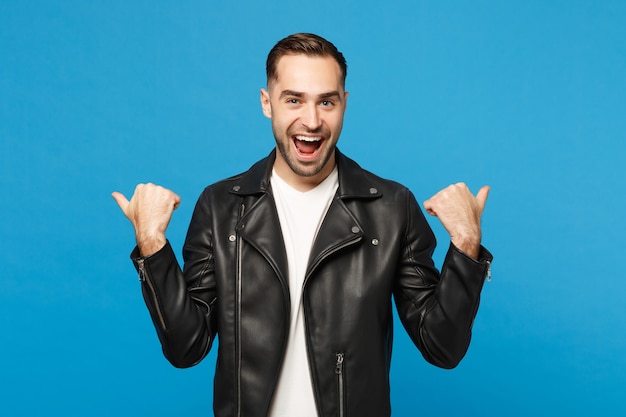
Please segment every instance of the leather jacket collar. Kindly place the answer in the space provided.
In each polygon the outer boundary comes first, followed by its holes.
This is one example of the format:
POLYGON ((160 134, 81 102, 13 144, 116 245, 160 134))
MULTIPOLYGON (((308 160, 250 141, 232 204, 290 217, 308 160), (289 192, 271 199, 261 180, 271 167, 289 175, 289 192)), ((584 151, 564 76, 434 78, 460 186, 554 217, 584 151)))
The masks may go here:
MULTIPOLYGON (((350 198, 363 199, 379 198, 383 195, 370 177, 366 176, 357 163, 344 155, 336 148, 336 161, 338 169, 339 185, 337 195, 342 199, 350 198)), ((242 196, 249 195, 262 194, 268 192, 270 188, 270 182, 269 180, 276 155, 276 148, 267 157, 253 165, 250 170, 243 174, 235 186, 231 188, 231 193, 242 196)))

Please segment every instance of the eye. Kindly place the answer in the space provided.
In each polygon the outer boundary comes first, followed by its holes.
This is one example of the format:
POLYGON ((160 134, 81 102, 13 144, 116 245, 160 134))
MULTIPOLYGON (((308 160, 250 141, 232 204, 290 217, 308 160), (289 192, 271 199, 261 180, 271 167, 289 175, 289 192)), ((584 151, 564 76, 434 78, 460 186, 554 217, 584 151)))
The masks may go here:
POLYGON ((321 103, 322 106, 325 107, 329 107, 333 106, 334 103, 332 101, 328 100, 323 100, 321 103))
POLYGON ((287 98, 287 103, 290 104, 299 104, 299 99, 295 98, 289 98, 288 100, 287 98))

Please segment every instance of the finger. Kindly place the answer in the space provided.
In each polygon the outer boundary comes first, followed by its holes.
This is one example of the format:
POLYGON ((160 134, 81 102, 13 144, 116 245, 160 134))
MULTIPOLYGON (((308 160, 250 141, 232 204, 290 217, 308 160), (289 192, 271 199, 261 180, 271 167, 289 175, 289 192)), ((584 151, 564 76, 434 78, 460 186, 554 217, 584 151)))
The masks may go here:
POLYGON ((126 215, 128 204, 129 206, 129 202, 128 200, 122 193, 118 192, 114 192, 113 191, 112 196, 118 205, 125 215, 126 215))
POLYGON ((429 199, 425 201, 424 201, 423 205, 428 214, 433 215, 431 216, 436 216, 436 212, 434 208, 434 205, 431 200, 433 199, 429 199))
POLYGON ((179 206, 181 202, 181 200, 180 196, 174 193, 174 203, 173 210, 176 210, 179 206))
POLYGON ((483 186, 479 191, 476 196, 477 202, 478 202, 481 209, 481 210, 484 209, 488 195, 490 191, 490 186, 483 186))

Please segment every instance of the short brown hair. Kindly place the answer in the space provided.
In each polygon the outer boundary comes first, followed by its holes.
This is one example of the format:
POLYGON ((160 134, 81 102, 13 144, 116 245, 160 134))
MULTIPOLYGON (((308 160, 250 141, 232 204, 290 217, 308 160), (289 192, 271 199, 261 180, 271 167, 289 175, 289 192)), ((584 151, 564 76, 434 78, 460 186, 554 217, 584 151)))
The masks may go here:
POLYGON ((277 80, 277 64, 280 58, 285 55, 292 55, 303 54, 309 56, 316 56, 320 57, 329 56, 335 59, 341 69, 343 85, 345 86, 345 82, 347 74, 347 63, 342 53, 336 48, 334 44, 323 38, 317 35, 308 33, 298 33, 289 36, 281 40, 272 48, 267 57, 266 65, 267 83, 271 80, 277 80))

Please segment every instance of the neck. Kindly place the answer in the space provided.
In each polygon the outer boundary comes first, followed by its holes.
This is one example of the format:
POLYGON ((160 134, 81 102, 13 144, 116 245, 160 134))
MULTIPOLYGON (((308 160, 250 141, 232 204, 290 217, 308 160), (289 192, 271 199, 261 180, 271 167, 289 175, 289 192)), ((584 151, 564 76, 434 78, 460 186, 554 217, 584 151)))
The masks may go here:
POLYGON ((302 192, 309 191, 316 187, 330 175, 336 164, 335 151, 331 156, 321 170, 315 174, 310 176, 305 176, 295 173, 289 166, 278 151, 277 152, 276 159, 273 167, 277 175, 290 186, 295 189, 302 192))

